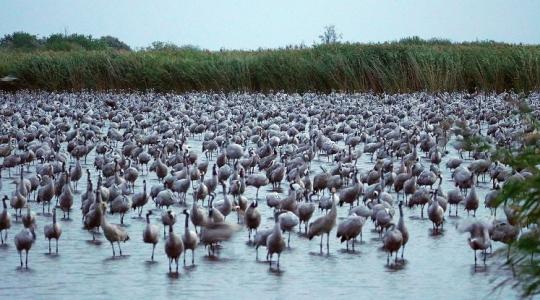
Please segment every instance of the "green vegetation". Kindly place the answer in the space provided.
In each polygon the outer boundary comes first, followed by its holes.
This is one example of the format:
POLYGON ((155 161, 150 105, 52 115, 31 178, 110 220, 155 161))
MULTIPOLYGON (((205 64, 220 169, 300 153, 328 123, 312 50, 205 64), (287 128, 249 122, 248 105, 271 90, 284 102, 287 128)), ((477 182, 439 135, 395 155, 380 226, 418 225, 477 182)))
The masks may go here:
POLYGON ((167 43, 156 42, 151 47, 138 51, 128 51, 119 40, 111 37, 96 39, 76 34, 68 36, 54 35, 40 40, 28 34, 19 33, 4 37, 0 42, 0 77, 12 75, 19 79, 12 83, 12 88, 25 89, 66 90, 79 89, 128 89, 184 92, 210 90, 235 91, 260 91, 283 90, 289 92, 317 91, 326 92, 334 90, 345 91, 406 92, 422 90, 432 91, 481 90, 499 91, 506 90, 526 91, 540 89, 540 46, 526 46, 484 42, 453 44, 446 40, 422 40, 418 38, 410 38, 397 42, 374 44, 331 43, 306 47, 288 47, 284 49, 248 51, 208 51, 189 46, 180 47, 167 43))
POLYGON ((129 46, 115 37, 110 36, 106 36, 96 39, 91 36, 87 36, 79 34, 63 35, 65 34, 53 34, 48 37, 39 38, 35 35, 23 32, 15 32, 15 33, 5 35, 0 41, 0 49, 4 51, 30 52, 33 51, 69 51, 92 50, 124 50, 129 51, 131 50, 129 46))
POLYGON ((507 267, 511 272, 508 276, 498 280, 498 288, 510 287, 520 289, 522 298, 529 298, 540 294, 540 177, 540 150, 537 146, 540 136, 538 119, 534 115, 524 100, 518 99, 508 104, 515 107, 515 111, 528 128, 521 137, 523 146, 516 148, 507 147, 497 149, 494 158, 518 171, 525 170, 531 174, 522 180, 509 180, 504 184, 498 199, 498 206, 504 206, 506 211, 510 211, 511 222, 520 227, 526 227, 517 240, 512 243, 511 254, 503 267, 507 267))

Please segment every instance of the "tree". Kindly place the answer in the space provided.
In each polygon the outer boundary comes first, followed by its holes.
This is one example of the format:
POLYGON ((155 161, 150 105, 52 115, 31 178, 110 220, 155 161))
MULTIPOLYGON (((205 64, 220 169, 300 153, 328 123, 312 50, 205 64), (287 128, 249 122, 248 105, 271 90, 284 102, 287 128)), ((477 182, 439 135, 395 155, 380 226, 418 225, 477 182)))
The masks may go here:
POLYGON ((25 32, 15 32, 12 34, 8 34, 3 37, 0 41, 0 47, 9 49, 18 50, 32 50, 37 49, 40 45, 39 41, 36 36, 25 32))
POLYGON ((104 36, 100 38, 100 41, 106 44, 107 46, 108 47, 117 50, 122 50, 131 51, 131 48, 125 43, 121 41, 117 38, 112 36, 104 36))
POLYGON ((330 26, 325 26, 325 30, 320 36, 319 34, 319 38, 322 44, 334 44, 339 43, 342 37, 342 33, 337 33, 334 25, 328 25, 330 26))

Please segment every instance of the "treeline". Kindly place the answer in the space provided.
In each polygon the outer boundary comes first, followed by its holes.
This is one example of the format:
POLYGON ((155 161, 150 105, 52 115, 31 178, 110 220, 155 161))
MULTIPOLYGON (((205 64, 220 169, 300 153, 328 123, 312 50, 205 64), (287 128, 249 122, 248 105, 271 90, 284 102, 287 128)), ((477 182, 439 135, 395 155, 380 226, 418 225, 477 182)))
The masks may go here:
POLYGON ((127 44, 112 36, 105 36, 98 38, 94 38, 90 35, 74 34, 51 34, 51 36, 39 38, 35 35, 24 32, 13 32, 15 33, 5 35, 0 41, 0 49, 10 51, 36 51, 40 50, 51 51, 67 51, 90 50, 118 50, 131 51, 131 48, 127 44))
MULTIPOLYGON (((228 50, 210 51, 191 46, 180 47, 173 44, 157 42, 147 48, 130 52, 126 44, 105 43, 106 38, 95 39, 78 35, 64 36, 57 43, 53 35, 38 43, 35 49, 45 51, 0 51, 0 78, 9 75, 18 79, 0 85, 2 89, 26 89, 69 90, 92 89, 100 90, 123 89, 187 92, 192 91, 272 91, 303 92, 358 91, 389 92, 478 90, 497 91, 509 90, 527 91, 540 89, 540 46, 530 45, 517 45, 488 42, 454 43, 442 39, 424 40, 414 37, 395 42, 372 44, 335 43, 310 46, 294 46, 278 49, 243 51, 228 50), (78 51, 73 51, 75 46, 60 46, 69 43, 78 45, 78 51)), ((4 37, 0 47, 14 49, 23 44, 4 37)))

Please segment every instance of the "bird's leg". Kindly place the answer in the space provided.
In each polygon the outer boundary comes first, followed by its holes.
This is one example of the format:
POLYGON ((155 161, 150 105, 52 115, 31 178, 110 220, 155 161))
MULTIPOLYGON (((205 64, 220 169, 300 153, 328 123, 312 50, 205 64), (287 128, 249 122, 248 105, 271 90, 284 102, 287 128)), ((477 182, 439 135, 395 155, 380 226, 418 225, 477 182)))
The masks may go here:
POLYGON ((153 248, 152 253, 151 260, 154 261, 154 256, 155 248, 156 244, 153 244, 153 248))
POLYGON ((56 239, 56 254, 58 254, 58 239, 56 239))
POLYGON ((22 255, 22 251, 19 252, 20 258, 21 269, 23 266, 22 255))
POLYGON ((290 237, 291 233, 289 230, 288 237, 287 247, 290 248, 290 237))
POLYGON ((322 254, 323 240, 323 235, 321 235, 320 246, 320 251, 322 254))
POLYGON ((192 265, 194 265, 194 249, 192 249, 192 265))
POLYGON ((171 265, 172 263, 172 258, 169 258, 169 273, 172 273, 171 265))
POLYGON ((279 270, 280 260, 280 253, 278 253, 277 267, 279 270))
POLYGON ((115 251, 114 247, 113 242, 110 242, 113 252, 113 257, 115 257, 115 251))
POLYGON ((329 233, 327 233, 327 254, 329 254, 329 233))
POLYGON ((475 266, 476 268, 477 263, 476 250, 474 250, 474 254, 475 266))
POLYGON ((26 269, 28 269, 28 250, 24 251, 26 252, 25 265, 26 269))
POLYGON ((48 242, 49 250, 49 255, 51 252, 51 240, 50 238, 48 242))
POLYGON ((403 245, 401 257, 403 261, 404 253, 405 245, 403 245))
POLYGON ((120 243, 118 240, 117 243, 119 248, 120 256, 122 256, 122 252, 121 248, 120 243))
POLYGON ((184 253, 183 258, 183 263, 185 267, 186 265, 186 253, 184 253))

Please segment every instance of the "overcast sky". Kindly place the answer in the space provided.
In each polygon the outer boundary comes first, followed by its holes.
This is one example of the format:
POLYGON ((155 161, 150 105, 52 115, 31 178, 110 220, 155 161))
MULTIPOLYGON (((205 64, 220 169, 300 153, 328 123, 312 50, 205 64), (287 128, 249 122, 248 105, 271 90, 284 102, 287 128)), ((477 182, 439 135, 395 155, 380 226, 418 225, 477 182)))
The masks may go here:
POLYGON ((345 40, 353 42, 371 42, 388 41, 415 35, 425 38, 437 37, 450 39, 454 41, 491 40, 518 43, 540 44, 540 0, 445 0, 369 0, 329 1, 307 0, 274 0, 268 1, 246 0, 204 0, 182 1, 178 0, 160 1, 138 0, 0 0, 0 36, 20 30, 43 36, 61 32, 90 34, 96 37, 107 35, 115 36, 134 47, 148 46, 153 40, 166 41, 181 45, 190 44, 209 49, 231 48, 238 49, 274 48, 291 44, 311 44, 317 40, 325 25, 334 24, 345 40))

